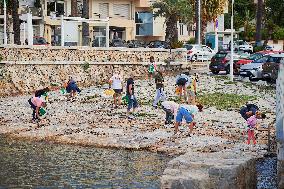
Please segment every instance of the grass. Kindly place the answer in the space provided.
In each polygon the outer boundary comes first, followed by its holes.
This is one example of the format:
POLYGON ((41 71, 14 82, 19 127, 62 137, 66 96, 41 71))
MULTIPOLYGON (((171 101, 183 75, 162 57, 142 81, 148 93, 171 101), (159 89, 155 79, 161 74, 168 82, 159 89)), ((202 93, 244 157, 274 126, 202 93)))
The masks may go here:
POLYGON ((223 80, 229 80, 229 77, 224 75, 213 75, 213 77, 214 77, 216 81, 223 80))
POLYGON ((198 97, 198 101, 205 106, 210 107, 215 107, 220 110, 224 110, 237 109, 241 107, 248 101, 256 100, 256 97, 254 96, 242 95, 231 94, 221 93, 212 93, 210 94, 203 94, 199 96, 198 97))
POLYGON ((225 84, 229 84, 227 85, 232 84, 237 84, 237 82, 233 81, 227 81, 225 82, 223 83, 225 84))

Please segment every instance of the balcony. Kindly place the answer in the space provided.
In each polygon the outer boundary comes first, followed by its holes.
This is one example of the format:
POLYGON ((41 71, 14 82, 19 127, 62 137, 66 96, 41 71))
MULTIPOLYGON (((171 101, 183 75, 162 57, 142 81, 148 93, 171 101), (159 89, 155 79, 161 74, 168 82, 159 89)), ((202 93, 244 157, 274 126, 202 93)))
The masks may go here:
POLYGON ((27 14, 27 13, 31 13, 32 15, 33 16, 42 17, 42 10, 41 8, 31 7, 20 7, 19 10, 20 15, 27 14))

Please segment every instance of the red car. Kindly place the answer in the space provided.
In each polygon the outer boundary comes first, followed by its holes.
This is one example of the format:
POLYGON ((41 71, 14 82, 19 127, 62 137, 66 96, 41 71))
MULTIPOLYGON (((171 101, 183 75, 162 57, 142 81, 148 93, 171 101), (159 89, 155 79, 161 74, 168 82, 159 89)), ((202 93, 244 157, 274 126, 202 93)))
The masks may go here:
POLYGON ((279 53, 278 51, 261 51, 256 53, 255 53, 251 55, 247 58, 246 59, 242 59, 237 62, 236 63, 235 68, 239 70, 241 65, 249 64, 250 63, 266 55, 272 54, 279 53))

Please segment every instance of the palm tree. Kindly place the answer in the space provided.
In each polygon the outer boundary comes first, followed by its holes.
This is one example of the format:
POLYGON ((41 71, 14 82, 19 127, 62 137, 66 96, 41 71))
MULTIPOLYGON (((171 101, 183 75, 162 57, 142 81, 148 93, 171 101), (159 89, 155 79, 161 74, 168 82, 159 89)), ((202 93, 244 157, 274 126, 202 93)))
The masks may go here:
MULTIPOLYGON (((89 24, 87 22, 83 22, 82 25, 82 46, 89 46, 90 42, 89 31, 89 24)), ((82 18, 84 18, 88 19, 89 17, 89 0, 83 0, 83 7, 82 18)))
MULTIPOLYGON (((14 36, 14 44, 18 44, 19 45, 21 44, 20 37, 20 21, 18 12, 19 4, 18 0, 6 0, 7 16, 7 36, 8 40, 10 36, 9 33, 9 19, 8 15, 12 15, 13 26, 14 36)), ((0 4, 1 8, 5 7, 4 6, 4 1, 1 1, 0 4)))
MULTIPOLYGON (((198 1, 201 1, 201 16, 202 20, 201 27, 201 33, 202 39, 204 38, 204 34, 207 24, 207 22, 211 22, 216 20, 216 19, 219 15, 223 14, 226 4, 229 1, 227 0, 189 0, 191 4, 193 4, 194 5, 196 22, 196 26, 199 26, 197 25, 198 17, 198 1)), ((198 27, 196 27, 196 37, 198 33, 198 27)))
POLYGON ((12 2, 12 13, 13 23, 14 39, 14 44, 20 45, 21 44, 20 37, 20 20, 18 12, 19 5, 19 1, 17 0, 12 0, 13 4, 12 2))
POLYGON ((153 13, 154 17, 158 17, 160 16, 165 18, 166 30, 166 34, 165 39, 166 41, 171 43, 179 41, 178 40, 178 32, 177 23, 178 21, 182 21, 184 23, 188 23, 192 21, 193 16, 192 5, 187 1, 189 0, 163 0, 161 1, 157 1, 152 4, 153 13))
POLYGON ((257 8, 256 23, 256 30, 255 41, 257 45, 261 42, 261 29, 262 25, 263 9, 263 0, 258 0, 257 3, 257 8))
POLYGON ((78 9, 77 0, 71 0, 71 16, 73 17, 77 17, 78 15, 78 9))

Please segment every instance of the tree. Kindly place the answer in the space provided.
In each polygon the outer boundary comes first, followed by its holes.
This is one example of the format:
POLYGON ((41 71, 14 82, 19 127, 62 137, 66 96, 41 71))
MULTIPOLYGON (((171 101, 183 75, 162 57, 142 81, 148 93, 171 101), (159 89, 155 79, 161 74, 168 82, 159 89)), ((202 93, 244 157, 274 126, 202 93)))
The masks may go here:
POLYGON ((78 9, 77 0, 71 0, 71 16, 73 17, 77 17, 78 15, 78 9))
POLYGON ((258 0, 257 3, 257 8, 256 23, 256 32, 255 39, 257 46, 261 41, 261 31, 262 27, 263 15, 263 0, 258 0))
POLYGON ((18 0, 13 0, 12 9, 13 26, 14 36, 14 44, 20 45, 21 44, 20 37, 20 20, 18 12, 19 4, 18 0))
MULTIPOLYGON (((82 22, 82 46, 89 46, 90 42, 89 31, 89 23, 87 22, 82 22)), ((89 19, 89 0, 83 0, 83 7, 82 18, 89 19)))
POLYGON ((265 15, 266 19, 270 20, 276 25, 280 27, 284 27, 284 2, 280 0, 266 0, 265 3, 266 8, 265 15))
POLYGON ((163 17, 165 18, 166 30, 166 35, 165 37, 167 42, 173 43, 178 41, 178 33, 177 22, 180 21, 187 24, 188 23, 192 22, 193 15, 194 15, 192 7, 192 4, 187 0, 163 0, 161 1, 157 1, 152 4, 152 8, 154 13, 154 17, 163 17))
MULTIPOLYGON (((7 15, 13 15, 12 16, 13 25, 14 37, 14 44, 16 44, 20 45, 21 44, 20 37, 20 20, 18 12, 19 5, 19 1, 17 0, 6 0, 7 15)), ((5 7, 4 6, 4 1, 1 1, 1 8, 5 7)), ((9 17, 7 16, 7 23, 9 23, 9 17)), ((7 30, 10 30, 9 29, 9 27, 7 25, 7 30)), ((8 34, 10 33, 7 31, 7 35, 8 34)), ((9 35, 7 36, 9 39, 9 35)))
MULTIPOLYGON (((204 33, 208 22, 211 22, 216 20, 219 15, 223 14, 226 5, 228 1, 229 0, 200 0, 201 2, 201 15, 202 19, 201 28, 201 32, 202 40, 204 37, 204 33)), ((189 0, 192 5, 194 5, 193 9, 197 10, 198 2, 198 0, 189 0)), ((198 13, 196 10, 195 14, 196 22, 198 19, 198 13)), ((198 29, 197 27, 196 30, 198 29)))

